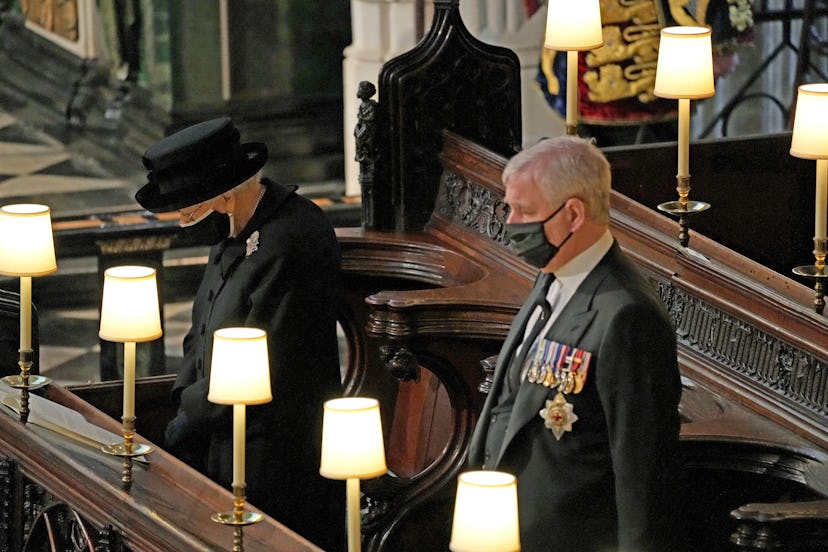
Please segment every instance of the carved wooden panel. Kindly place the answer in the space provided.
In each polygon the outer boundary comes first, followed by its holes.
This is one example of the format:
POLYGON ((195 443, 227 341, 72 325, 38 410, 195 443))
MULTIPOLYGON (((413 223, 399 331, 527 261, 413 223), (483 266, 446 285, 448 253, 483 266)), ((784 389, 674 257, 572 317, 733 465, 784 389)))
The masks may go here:
POLYGON ((411 50, 385 63, 379 77, 379 112, 383 126, 378 129, 379 144, 374 189, 375 228, 386 230, 420 230, 432 215, 441 169, 438 155, 442 147, 442 131, 449 129, 473 140, 504 156, 516 152, 521 140, 520 63, 512 50, 485 44, 471 35, 462 22, 458 0, 435 0, 433 24, 426 36, 411 50))

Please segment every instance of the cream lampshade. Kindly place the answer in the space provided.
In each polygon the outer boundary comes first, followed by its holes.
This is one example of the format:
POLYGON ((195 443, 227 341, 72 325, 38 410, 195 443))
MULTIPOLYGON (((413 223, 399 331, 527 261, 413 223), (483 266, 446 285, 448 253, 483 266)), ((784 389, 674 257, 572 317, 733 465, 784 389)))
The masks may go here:
POLYGON ((359 480, 377 477, 386 473, 387 469, 385 458, 381 419, 378 400, 369 398, 352 397, 329 400, 324 405, 321 462, 320 460, 320 474, 331 479, 346 479, 346 489, 348 540, 348 552, 358 552, 361 548, 360 505, 359 480))
POLYGON ((703 27, 679 26, 665 28, 661 30, 654 94, 660 97, 676 99, 682 98, 697 99, 712 97, 715 93, 713 71, 713 64, 711 30, 703 27))
POLYGON ((266 332, 259 328, 224 328, 214 332, 208 401, 220 404, 238 404, 253 405, 266 403, 272 400, 269 363, 266 332))
POLYGON ((828 83, 802 84, 798 89, 790 153, 793 156, 806 159, 828 159, 828 138, 826 138, 826 124, 828 124, 828 83))
POLYGON ((566 107, 566 131, 568 135, 576 135, 579 117, 578 86, 579 82, 578 61, 578 51, 595 49, 603 45, 602 27, 599 0, 548 0, 548 6, 544 46, 548 48, 567 52, 566 107))
POLYGON ((815 262, 813 266, 803 266, 794 268, 794 274, 816 279, 814 306, 816 311, 821 314, 825 307, 823 281, 828 275, 825 270, 826 253, 828 249, 828 224, 826 220, 828 215, 828 141, 824 132, 828 123, 828 83, 805 84, 799 86, 793 128, 790 154, 796 157, 816 160, 816 182, 814 224, 814 250, 815 262))
POLYGON ((516 479, 512 474, 495 471, 472 471, 459 474, 451 538, 449 547, 452 552, 516 552, 521 550, 519 533, 516 479))
POLYGON ((99 335, 104 340, 116 342, 142 342, 154 340, 162 336, 155 269, 142 266, 119 266, 107 269, 104 273, 104 282, 99 335))
POLYGON ((15 276, 40 276, 53 273, 57 271, 49 206, 34 204, 5 205, 0 210, 0 268, 0 274, 15 276))
POLYGON ((678 100, 678 144, 677 183, 678 201, 664 202, 657 207, 661 210, 679 218, 679 240, 682 246, 687 247, 689 240, 689 215, 703 211, 710 207, 708 203, 697 201, 689 201, 690 184, 689 159, 690 129, 690 100, 709 97, 715 95, 713 68, 711 30, 703 27, 680 26, 665 28, 661 30, 654 94, 659 97, 678 100))
POLYGON ((272 400, 269 360, 266 331, 257 328, 233 327, 216 330, 213 334, 213 340, 208 397, 209 402, 233 406, 233 475, 234 511, 213 514, 212 519, 217 522, 234 527, 234 550, 243 550, 243 526, 262 521, 263 516, 255 512, 244 510, 246 482, 245 478, 246 446, 246 406, 268 403, 272 400))
POLYGON ((561 51, 578 50, 589 50, 597 48, 603 45, 603 41, 600 8, 599 0, 548 0, 548 6, 545 39, 544 45, 548 48, 561 51))
POLYGON ((351 397, 329 400, 324 405, 322 447, 320 474, 330 479, 369 478, 377 477, 387 472, 385 458, 381 420, 378 401, 370 398, 351 397))
POLYGON ((136 343, 149 341, 162 337, 162 331, 155 269, 143 266, 117 266, 105 270, 100 318, 99 337, 105 340, 124 343, 123 413, 122 418, 123 444, 111 444, 103 447, 104 452, 122 457, 124 469, 122 476, 123 485, 128 491, 132 482, 132 458, 150 452, 152 448, 147 445, 134 445, 135 419, 136 343))

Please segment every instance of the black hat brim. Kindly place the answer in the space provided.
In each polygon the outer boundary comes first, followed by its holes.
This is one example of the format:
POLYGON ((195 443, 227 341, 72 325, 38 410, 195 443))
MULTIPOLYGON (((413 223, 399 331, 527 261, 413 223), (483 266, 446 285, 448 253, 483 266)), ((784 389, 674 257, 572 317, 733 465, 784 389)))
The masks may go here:
POLYGON ((201 203, 216 197, 237 186, 256 174, 264 165, 268 157, 267 147, 263 144, 251 142, 241 145, 247 155, 247 162, 235 165, 231 174, 226 175, 173 192, 165 194, 160 191, 159 182, 149 182, 140 188, 135 195, 136 201, 145 209, 154 213, 160 213, 174 211, 201 203))

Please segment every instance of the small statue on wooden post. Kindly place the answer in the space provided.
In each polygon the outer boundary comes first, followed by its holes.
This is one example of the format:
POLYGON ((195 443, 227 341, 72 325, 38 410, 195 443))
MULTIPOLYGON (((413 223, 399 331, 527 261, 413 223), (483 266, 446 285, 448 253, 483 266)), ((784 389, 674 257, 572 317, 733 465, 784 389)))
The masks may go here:
POLYGON ((360 167, 358 180, 361 188, 362 196, 362 224, 365 229, 376 229, 375 213, 374 182, 375 177, 376 149, 375 139, 377 130, 377 102, 371 99, 377 91, 375 87, 370 81, 361 81, 358 88, 357 96, 361 101, 358 111, 357 124, 354 131, 355 141, 355 160, 359 163, 360 167))

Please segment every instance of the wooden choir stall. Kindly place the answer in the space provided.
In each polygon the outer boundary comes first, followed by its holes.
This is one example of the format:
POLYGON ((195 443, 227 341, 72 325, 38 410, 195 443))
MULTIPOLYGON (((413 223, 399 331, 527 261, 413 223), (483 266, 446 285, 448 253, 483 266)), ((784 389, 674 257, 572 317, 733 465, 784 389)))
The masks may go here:
MULTIPOLYGON (((435 0, 434 26, 414 49, 385 64, 375 86, 365 86, 356 134, 362 189, 362 227, 337 227, 343 258, 344 287, 339 318, 348 349, 342 361, 345 395, 376 397, 381 403, 389 474, 362 482, 362 549, 369 551, 447 550, 457 475, 464 470, 468 444, 493 371, 493 361, 535 274, 510 251, 504 231, 508 211, 500 178, 506 159, 521 147, 519 63, 513 52, 481 43, 463 27, 457 0, 435 0)), ((693 194, 714 206, 693 220, 689 248, 678 245, 676 222, 654 208, 674 191, 675 144, 610 148, 606 152, 613 166, 612 232, 649 278, 666 305, 676 328, 684 389, 681 405, 684 491, 673 498, 682 503, 689 532, 688 551, 828 550, 828 319, 814 311, 811 284, 792 279, 789 268, 808 261, 811 229, 800 213, 812 213, 813 167, 788 156, 790 134, 693 144, 693 194)), ((9 410, 0 415, 0 550, 230 550, 233 532, 209 519, 213 512, 228 509, 233 497, 161 449, 164 426, 174 413, 168 399, 170 376, 141 377, 135 390, 140 442, 157 443, 146 464, 137 465, 131 491, 120 488, 120 461, 96 452, 90 445, 33 423, 23 425, 9 410), (49 548, 50 537, 64 544, 49 548)), ((41 394, 81 415, 90 423, 118 433, 121 386, 115 381, 68 388, 50 385, 41 394)), ((244 530, 246 550, 315 550, 303 539, 269 518, 244 530)), ((168 236, 172 222, 158 221, 157 235, 168 236)))

